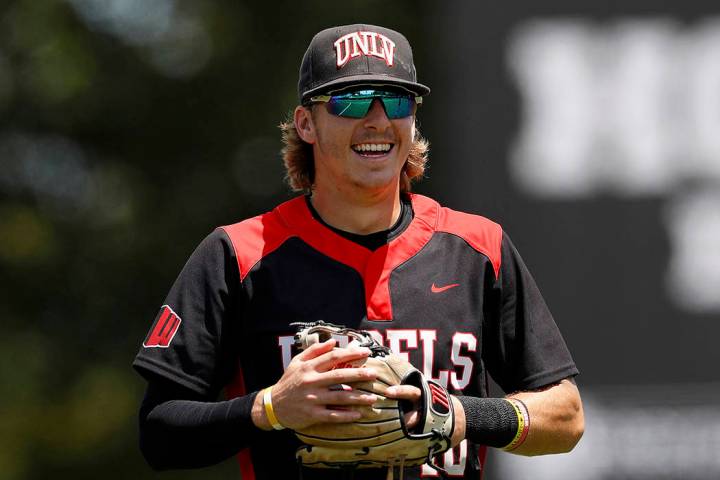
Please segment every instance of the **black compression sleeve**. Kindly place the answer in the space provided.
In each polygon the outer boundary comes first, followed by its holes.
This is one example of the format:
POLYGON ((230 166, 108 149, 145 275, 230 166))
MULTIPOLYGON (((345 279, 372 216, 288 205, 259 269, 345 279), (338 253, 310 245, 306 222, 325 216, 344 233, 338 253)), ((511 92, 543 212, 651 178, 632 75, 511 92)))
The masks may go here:
POLYGON ((517 413, 511 404, 507 400, 500 398, 483 398, 464 396, 457 396, 464 409, 466 420, 466 438, 477 444, 500 448, 509 444, 517 433, 518 425, 517 413))
POLYGON ((157 470, 180 468, 195 468, 213 465, 230 457, 249 444, 249 440, 257 429, 251 419, 251 408, 257 392, 228 401, 212 402, 200 400, 198 394, 179 386, 160 381, 150 381, 140 409, 140 448, 149 465, 157 470))

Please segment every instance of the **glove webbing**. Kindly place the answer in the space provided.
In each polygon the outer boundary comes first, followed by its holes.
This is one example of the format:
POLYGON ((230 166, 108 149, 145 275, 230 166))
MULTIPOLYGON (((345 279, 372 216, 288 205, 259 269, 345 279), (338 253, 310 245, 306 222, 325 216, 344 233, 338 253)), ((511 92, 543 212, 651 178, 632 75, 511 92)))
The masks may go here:
POLYGON ((297 330, 306 330, 306 334, 311 334, 318 333, 321 341, 328 340, 333 335, 344 335, 352 337, 358 341, 360 347, 370 348, 372 356, 384 356, 390 354, 390 348, 377 343, 367 331, 362 331, 339 325, 328 323, 321 320, 314 322, 294 322, 289 325, 299 328, 297 330))

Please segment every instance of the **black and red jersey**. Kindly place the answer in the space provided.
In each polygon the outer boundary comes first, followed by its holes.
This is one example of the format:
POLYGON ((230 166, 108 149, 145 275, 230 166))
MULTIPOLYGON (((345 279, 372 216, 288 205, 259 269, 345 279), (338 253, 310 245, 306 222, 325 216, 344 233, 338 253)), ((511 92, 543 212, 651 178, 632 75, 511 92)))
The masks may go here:
MULTIPOLYGON (((414 217, 399 235, 372 251, 336 233, 313 216, 303 196, 284 203, 265 214, 215 230, 193 253, 172 288, 133 365, 140 371, 161 376, 211 398, 224 389, 232 396, 257 391, 276 382, 291 359, 294 330, 290 323, 322 320, 370 331, 397 354, 405 356, 429 377, 448 387, 450 393, 486 397, 488 374, 507 392, 536 388, 578 374, 574 362, 537 287, 520 256, 500 226, 484 217, 453 211, 422 195, 409 195, 414 217)), ((292 478, 298 474, 293 455, 299 443, 290 431, 258 432, 249 449, 240 454, 243 478, 292 478)), ((485 447, 464 443, 444 455, 445 466, 451 475, 478 478, 485 447)), ((407 470, 406 478, 435 477, 434 469, 407 470)), ((303 478, 327 478, 316 471, 304 474, 303 478)))

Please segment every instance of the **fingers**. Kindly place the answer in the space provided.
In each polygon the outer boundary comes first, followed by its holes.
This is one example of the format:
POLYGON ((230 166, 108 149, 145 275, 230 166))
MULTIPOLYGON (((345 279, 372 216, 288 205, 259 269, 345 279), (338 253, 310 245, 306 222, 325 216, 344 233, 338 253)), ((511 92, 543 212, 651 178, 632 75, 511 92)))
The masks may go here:
POLYGON ((316 357, 332 350, 335 346, 336 340, 331 338, 327 341, 313 344, 298 354, 295 358, 305 361, 310 360, 316 357))
POLYGON ((405 414, 404 416, 404 420, 405 424, 408 429, 411 429, 417 425, 420 419, 420 417, 419 412, 415 411, 411 411, 411 412, 405 414))
MULTIPOLYGON (((296 356, 292 361, 296 364, 304 364, 304 367, 319 373, 329 372, 335 370, 356 370, 355 366, 360 366, 363 362, 371 353, 369 349, 365 348, 334 348, 336 343, 335 339, 330 339, 324 342, 314 344, 309 347, 296 356)), ((357 372, 350 371, 339 375, 334 373, 328 377, 331 382, 337 383, 360 380, 365 380, 371 377, 366 375, 357 375, 357 372)), ((326 381, 323 385, 330 385, 326 381)))
POLYGON ((371 405, 379 400, 378 396, 374 394, 359 392, 328 391, 327 394, 322 394, 318 399, 322 404, 331 405, 371 405))
POLYGON ((363 414, 355 410, 345 409, 330 409, 318 406, 315 410, 313 416, 318 419, 318 423, 347 423, 359 420, 363 414))
POLYGON ((332 370, 319 375, 316 380, 316 385, 319 387, 329 387, 336 384, 370 381, 374 380, 377 376, 377 374, 373 369, 367 368, 341 368, 343 369, 332 370))
POLYGON ((420 400, 422 394, 421 390, 416 387, 409 385, 395 385, 387 388, 385 393, 387 397, 397 399, 416 401, 420 400))
POLYGON ((398 385, 389 387, 386 391, 386 397, 402 400, 410 400, 413 404, 413 409, 404 414, 404 420, 407 428, 411 429, 418 423, 420 418, 419 413, 417 410, 417 405, 421 398, 422 394, 421 390, 416 387, 409 385, 398 385))
POLYGON ((367 358, 371 353, 368 348, 341 348, 331 349, 320 354, 308 361, 308 362, 316 371, 323 372, 336 368, 353 366, 363 362, 357 362, 367 358))
POLYGON ((306 373, 312 373, 305 380, 317 387, 328 387, 332 385, 352 382, 374 380, 377 376, 374 369, 359 366, 372 353, 366 348, 330 348, 329 340, 313 351, 313 356, 301 362, 302 368, 306 373))

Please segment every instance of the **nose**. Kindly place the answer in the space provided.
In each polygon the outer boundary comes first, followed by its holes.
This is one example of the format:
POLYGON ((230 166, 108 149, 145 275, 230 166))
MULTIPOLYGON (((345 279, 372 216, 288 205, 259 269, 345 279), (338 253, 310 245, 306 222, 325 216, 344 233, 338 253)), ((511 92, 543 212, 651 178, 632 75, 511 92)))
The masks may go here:
POLYGON ((385 112, 384 107, 380 99, 374 99, 368 112, 364 119, 366 128, 371 128, 382 131, 390 127, 391 123, 385 112))

